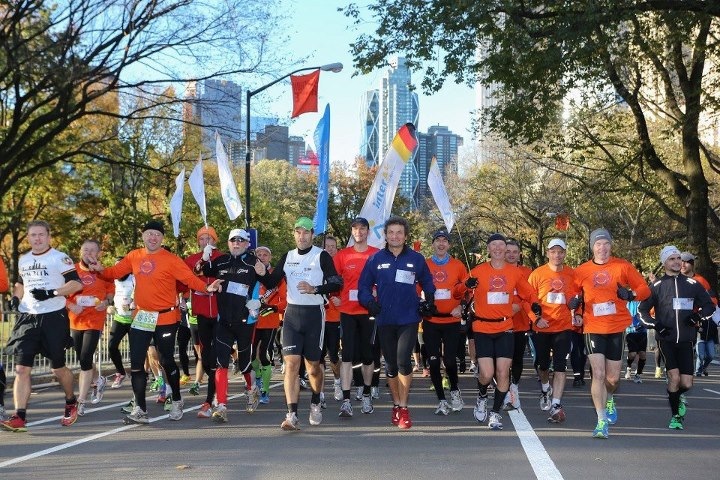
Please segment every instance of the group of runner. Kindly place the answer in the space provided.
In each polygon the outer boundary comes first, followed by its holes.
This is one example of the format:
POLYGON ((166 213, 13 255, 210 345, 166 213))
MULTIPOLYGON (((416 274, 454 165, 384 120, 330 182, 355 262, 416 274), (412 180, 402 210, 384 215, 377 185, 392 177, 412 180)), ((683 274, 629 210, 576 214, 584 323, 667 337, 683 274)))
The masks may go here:
POLYGON ((520 407, 519 384, 529 330, 541 386, 539 406, 551 423, 562 423, 566 417, 562 404, 567 356, 580 329, 592 374, 591 396, 598 416, 592 436, 605 439, 618 416, 614 395, 620 378, 626 330, 633 322, 627 303, 639 302, 638 315, 644 327, 654 329, 666 364, 671 420, 668 428, 681 429, 686 411, 683 395, 692 385, 694 369, 693 350, 698 330, 716 310, 712 298, 697 278, 683 275, 681 251, 668 245, 659 254, 665 273, 650 285, 628 261, 612 256, 612 237, 606 229, 596 229, 589 237, 593 258, 574 269, 564 264, 568 247, 562 239, 552 238, 545 249, 549 262, 533 271, 519 265, 519 244, 497 233, 487 238, 488 259, 471 269, 450 255, 451 234, 442 228, 432 235, 432 255, 427 259, 407 245, 410 225, 401 217, 390 217, 383 226, 387 245, 381 250, 368 245, 369 221, 359 216, 351 222, 352 245, 339 250, 330 243, 325 249, 313 245, 313 220, 301 216, 292 227, 296 247, 281 256, 273 268, 270 248, 262 246, 250 250, 250 234, 241 228, 229 231, 226 254, 219 252, 217 231, 207 226, 196 232, 200 251, 183 260, 163 248, 164 225, 150 220, 142 230, 143 245, 108 267, 103 266, 100 243, 90 239, 82 244, 79 263, 51 247, 50 225, 39 220, 27 226, 31 249, 19 261, 19 282, 13 287, 13 304, 20 311, 6 351, 15 355, 14 414, 0 423, 4 430, 25 432, 31 370, 36 353, 47 357, 65 395, 64 426, 72 425, 85 410, 86 401, 100 402, 106 381, 92 362, 109 308, 115 313, 109 344, 116 371, 112 386, 119 387, 127 376, 118 347, 121 339, 128 334, 133 405, 124 422, 148 424, 146 357, 152 343, 171 393, 168 402, 170 420, 182 419, 181 375, 173 355, 184 296, 189 296, 201 366, 208 377, 207 395, 197 415, 221 423, 228 422, 228 374, 231 362, 245 378, 248 413, 269 400, 268 391, 272 370, 268 353, 280 327, 287 413, 281 424, 282 430, 299 430, 298 407, 302 365, 311 389, 309 424, 321 424, 324 404, 324 357, 328 355, 340 417, 352 419, 353 365, 362 365, 355 381, 363 414, 373 414, 382 355, 392 404, 391 423, 401 429, 412 428, 408 397, 413 379, 412 355, 421 322, 430 376, 438 401, 437 416, 462 411, 464 403, 458 383, 458 357, 464 358, 466 337, 470 339, 477 364, 477 396, 472 416, 492 430, 503 429, 501 411, 520 407), (65 365, 65 347, 71 342, 80 361, 79 392, 75 396, 73 374, 65 365), (495 393, 491 403, 487 395, 492 385, 495 393))

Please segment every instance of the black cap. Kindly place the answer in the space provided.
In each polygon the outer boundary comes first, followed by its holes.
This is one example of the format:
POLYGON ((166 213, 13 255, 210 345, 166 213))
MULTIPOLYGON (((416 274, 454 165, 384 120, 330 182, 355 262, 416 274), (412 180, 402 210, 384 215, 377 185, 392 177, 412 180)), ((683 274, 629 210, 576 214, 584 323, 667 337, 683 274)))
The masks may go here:
POLYGON ((450 236, 447 230, 443 229, 440 229, 435 232, 432 237, 432 241, 433 241, 440 237, 445 237, 448 241, 450 240, 450 236))
POLYGON ((351 227, 357 225, 355 224, 359 224, 363 225, 368 228, 370 227, 367 219, 363 217, 359 217, 354 218, 351 224, 351 227))
POLYGON ((496 240, 501 240, 506 243, 507 243, 506 237, 499 233, 495 233, 491 235, 490 235, 487 241, 487 245, 488 244, 496 240))
POLYGON ((144 232, 148 230, 155 230, 160 232, 164 235, 165 231, 164 230, 164 226, 160 221, 154 220, 149 220, 145 225, 142 230, 142 232, 144 232))

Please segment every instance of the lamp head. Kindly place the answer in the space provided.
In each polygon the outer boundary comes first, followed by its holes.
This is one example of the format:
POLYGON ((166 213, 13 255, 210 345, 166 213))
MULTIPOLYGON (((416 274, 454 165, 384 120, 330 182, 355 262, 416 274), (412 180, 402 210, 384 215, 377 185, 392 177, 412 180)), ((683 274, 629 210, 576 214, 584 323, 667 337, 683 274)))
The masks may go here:
POLYGON ((343 68, 343 64, 339 62, 334 62, 336 63, 332 63, 324 65, 320 67, 320 70, 325 71, 331 71, 335 73, 341 72, 343 68))

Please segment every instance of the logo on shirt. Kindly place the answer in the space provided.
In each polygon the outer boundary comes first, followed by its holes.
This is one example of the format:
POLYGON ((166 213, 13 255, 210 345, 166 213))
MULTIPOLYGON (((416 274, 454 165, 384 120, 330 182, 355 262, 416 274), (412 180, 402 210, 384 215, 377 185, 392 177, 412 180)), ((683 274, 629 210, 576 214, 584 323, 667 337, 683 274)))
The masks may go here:
POLYGON ((507 278, 503 275, 494 275, 496 276, 491 276, 489 281, 490 291, 504 291, 507 284, 507 278))
POLYGON ((62 263, 69 265, 73 265, 73 261, 68 257, 66 256, 62 259, 62 263))
POLYGON ((596 287, 603 286, 607 285, 610 281, 610 276, 609 272, 605 270, 600 270, 602 271, 595 272, 593 276, 593 286, 596 287))
POLYGON ((552 291, 559 292, 563 291, 565 286, 565 284, 562 278, 553 278, 550 283, 550 287, 552 291))
POLYGON ((94 284, 96 279, 96 276, 92 274, 86 274, 81 277, 81 280, 82 284, 88 286, 94 284))
POLYGON ((433 276, 434 282, 437 283, 442 283, 446 281, 448 277, 447 272, 443 270, 438 270, 440 271, 435 272, 433 276))
POLYGON ((155 262, 151 259, 143 259, 140 264, 139 267, 139 271, 141 274, 148 275, 154 271, 155 267, 155 262))

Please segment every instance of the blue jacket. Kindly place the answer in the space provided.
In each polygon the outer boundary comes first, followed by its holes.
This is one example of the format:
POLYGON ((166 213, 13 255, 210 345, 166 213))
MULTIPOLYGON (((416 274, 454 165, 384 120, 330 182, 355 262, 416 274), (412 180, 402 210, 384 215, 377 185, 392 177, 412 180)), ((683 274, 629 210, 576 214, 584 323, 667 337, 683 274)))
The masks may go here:
POLYGON ((368 259, 361 273, 358 285, 358 300, 365 307, 373 298, 373 286, 377 291, 377 300, 382 310, 376 317, 377 326, 388 325, 402 325, 420 322, 419 305, 420 299, 417 289, 418 282, 425 294, 426 299, 434 301, 435 288, 432 275, 423 256, 405 246, 396 258, 386 247, 377 252, 368 259))

